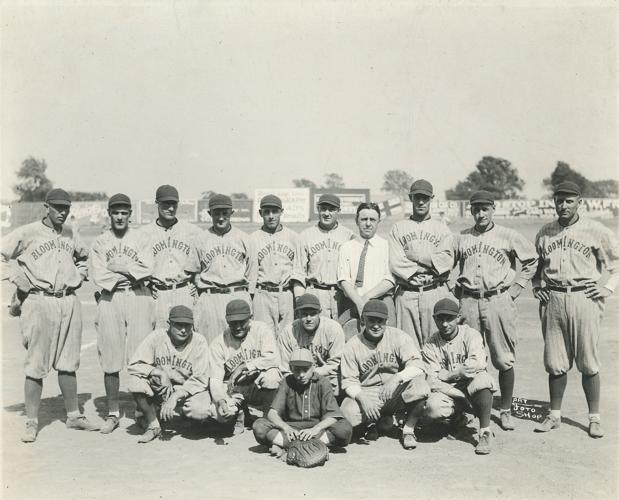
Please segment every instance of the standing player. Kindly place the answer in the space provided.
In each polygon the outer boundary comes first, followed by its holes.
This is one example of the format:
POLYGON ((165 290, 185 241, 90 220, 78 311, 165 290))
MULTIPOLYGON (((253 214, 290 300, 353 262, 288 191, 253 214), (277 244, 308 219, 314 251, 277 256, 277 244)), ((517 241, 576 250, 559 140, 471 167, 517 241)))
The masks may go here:
POLYGON ((58 372, 58 381, 64 400, 67 417, 66 428, 92 431, 100 429, 80 413, 78 406, 76 371, 79 367, 82 330, 81 304, 75 293, 87 275, 86 261, 88 252, 79 239, 65 224, 70 210, 71 201, 68 193, 61 189, 53 189, 47 193, 45 204, 47 212, 43 219, 20 227, 3 238, 0 255, 4 264, 15 259, 17 265, 9 274, 9 280, 21 279, 21 289, 28 288, 20 319, 23 343, 26 349, 25 370, 25 385, 26 429, 20 440, 24 442, 35 442, 38 431, 38 416, 44 379, 52 368, 58 372))
POLYGON ((95 322, 99 358, 104 374, 104 383, 108 406, 108 416, 101 430, 103 434, 109 434, 119 426, 119 372, 124 368, 138 346, 154 327, 153 297, 143 281, 151 276, 153 263, 152 251, 149 242, 142 231, 129 228, 129 220, 132 214, 130 198, 124 194, 119 193, 112 196, 107 203, 111 229, 96 238, 90 256, 90 276, 94 284, 101 289, 97 302, 97 316, 95 322))
POLYGON ((256 262, 256 268, 250 286, 250 291, 256 290, 253 299, 254 316, 256 320, 267 323, 278 336, 281 329, 293 321, 294 317, 293 304, 294 300, 291 281, 298 242, 298 235, 289 229, 282 226, 280 219, 283 212, 281 199, 274 195, 267 195, 261 199, 259 212, 263 220, 262 227, 250 235, 253 257, 256 262))
POLYGON ((155 319, 157 328, 163 328, 166 324, 170 308, 176 305, 184 305, 190 308, 194 306, 196 292, 192 279, 194 274, 198 271, 191 259, 191 254, 195 244, 195 240, 200 230, 197 226, 177 219, 176 214, 178 208, 179 196, 177 189, 169 185, 161 185, 156 192, 156 202, 158 210, 158 216, 156 220, 143 228, 151 244, 154 258, 154 267, 151 280, 151 289, 155 303, 155 319))
POLYGON ((326 378, 330 381, 335 395, 339 396, 339 372, 340 360, 345 341, 344 333, 339 323, 331 318, 321 316, 321 304, 315 295, 307 293, 297 298, 295 307, 299 317, 285 328, 278 338, 278 343, 281 360, 281 372, 289 373, 290 356, 295 349, 307 349, 311 352, 315 365, 315 373, 326 378))
POLYGON ((327 193, 320 196, 317 205, 319 220, 317 225, 306 229, 299 235, 299 249, 296 255, 294 280, 294 293, 297 298, 306 290, 317 296, 320 301, 323 316, 338 319, 341 312, 341 292, 338 287, 337 277, 338 254, 342 243, 351 239, 353 235, 352 231, 338 223, 338 215, 340 211, 340 200, 336 195, 327 193))
POLYGON ((338 282, 347 300, 339 321, 343 326, 347 339, 360 331, 359 321, 361 312, 368 300, 375 299, 383 301, 389 310, 388 325, 395 326, 396 322, 393 298, 391 294, 395 281, 389 269, 389 250, 387 241, 376 234, 380 220, 380 210, 377 204, 364 202, 358 205, 356 218, 359 234, 352 239, 342 244, 340 251, 338 263, 338 282))
POLYGON ((419 263, 420 259, 427 261, 443 239, 451 233, 443 221, 430 217, 430 210, 433 197, 433 187, 427 180, 419 179, 411 185, 409 196, 413 207, 412 217, 394 224, 389 235, 389 259, 390 269, 396 279, 397 289, 395 300, 397 327, 405 331, 414 338, 417 348, 420 349, 434 329, 431 311, 437 301, 450 295, 446 283, 448 279, 448 271, 437 277, 432 270, 419 263))
POLYGON ((486 191, 476 191, 470 198, 470 209, 475 222, 474 226, 444 239, 436 254, 432 255, 431 260, 439 275, 451 270, 455 265, 459 265, 459 274, 456 295, 460 300, 460 313, 468 325, 481 332, 489 349, 492 363, 499 371, 499 382, 501 393, 500 422, 503 430, 513 430, 514 426, 511 417, 511 409, 514 381, 515 348, 517 341, 516 323, 517 311, 515 301, 535 272, 537 260, 534 246, 520 234, 511 229, 496 225, 493 221, 495 206, 493 195, 486 191), (516 261, 520 261, 521 267, 518 277, 516 271, 516 261))
POLYGON ((589 435, 595 439, 603 436, 599 413, 600 387, 598 341, 606 297, 611 295, 619 282, 619 243, 611 231, 599 222, 581 218, 578 212, 582 203, 580 187, 576 184, 568 181, 559 184, 554 190, 554 201, 558 219, 542 227, 536 238, 536 247, 540 258, 538 270, 533 282, 534 295, 540 302, 540 313, 545 346, 544 353, 544 365, 549 376, 550 414, 535 430, 539 432, 546 432, 559 427, 561 418, 561 404, 567 381, 567 374, 575 360, 577 368, 582 373, 582 384, 589 410, 589 435), (603 271, 611 274, 605 284, 599 282, 603 271))
POLYGON ((234 212, 231 199, 227 195, 215 194, 209 200, 209 213, 212 219, 212 226, 197 236, 194 255, 197 261, 195 265, 199 270, 195 280, 199 296, 196 306, 198 332, 205 336, 209 343, 224 331, 227 326, 225 318, 225 311, 227 303, 234 299, 250 300, 248 289, 250 276, 254 260, 250 259, 249 236, 231 225, 230 218, 234 212))

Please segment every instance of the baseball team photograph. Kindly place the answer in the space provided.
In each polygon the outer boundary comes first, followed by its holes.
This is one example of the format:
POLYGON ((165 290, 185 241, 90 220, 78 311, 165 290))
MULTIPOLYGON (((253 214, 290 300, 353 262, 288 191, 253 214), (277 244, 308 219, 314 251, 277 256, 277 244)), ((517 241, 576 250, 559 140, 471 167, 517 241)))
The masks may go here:
POLYGON ((617 11, 614 2, 525 4, 462 2, 244 2, 7 2, 0 7, 2 70, 0 261, 2 312, 2 499, 294 498, 547 499, 618 498, 619 392, 619 193, 617 96, 617 11))

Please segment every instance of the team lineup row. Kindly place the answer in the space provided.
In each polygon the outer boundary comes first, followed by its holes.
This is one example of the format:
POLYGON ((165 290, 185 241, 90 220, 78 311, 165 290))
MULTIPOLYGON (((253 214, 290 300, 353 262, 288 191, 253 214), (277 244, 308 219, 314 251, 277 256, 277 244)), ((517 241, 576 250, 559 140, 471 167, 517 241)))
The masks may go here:
POLYGON ((67 411, 67 428, 93 430, 98 428, 78 412, 76 379, 82 332, 80 304, 74 292, 87 276, 98 288, 95 326, 109 413, 100 432, 111 433, 119 424, 119 373, 129 362, 130 383, 145 430, 142 442, 160 435, 159 419, 170 419, 178 410, 190 418, 233 425, 237 432, 244 428, 248 406, 265 412, 253 425, 257 440, 273 445, 275 455, 294 438, 317 437, 340 446, 350 438, 347 422, 368 438, 384 432, 396 413, 402 412, 402 444, 407 450, 415 447, 414 429, 418 419, 452 419, 468 408, 481 420, 477 453, 489 453, 491 437, 489 425, 494 383, 486 371, 486 346, 499 375, 501 428, 510 431, 516 344, 516 300, 530 279, 539 304, 544 345, 544 364, 549 375, 550 415, 535 430, 548 431, 560 426, 560 407, 569 369, 576 361, 589 407, 589 435, 601 438, 598 339, 605 298, 613 292, 619 279, 619 245, 613 233, 599 222, 579 218, 580 188, 569 181, 555 187, 554 198, 558 219, 541 227, 534 244, 513 230, 493 223, 494 199, 490 193, 478 190, 470 199, 474 226, 454 235, 444 223, 429 216, 433 193, 431 183, 421 179, 411 185, 412 217, 393 224, 387 241, 376 234, 381 210, 372 202, 357 206, 358 235, 338 223, 340 199, 327 193, 318 200, 319 223, 298 234, 279 223, 284 208, 279 198, 270 194, 259 201, 263 226, 249 236, 230 224, 233 206, 229 196, 213 195, 208 202, 213 225, 204 231, 175 217, 179 198, 176 188, 166 185, 157 189, 158 220, 139 229, 130 228, 131 202, 125 194, 115 195, 108 201, 111 229, 98 237, 89 251, 65 223, 72 203, 66 191, 54 188, 46 197, 47 216, 41 221, 17 228, 2 241, 3 275, 18 287, 11 309, 19 314, 26 354, 25 371, 26 430, 21 440, 31 442, 37 438, 42 379, 55 368, 67 411), (316 405, 304 406, 302 396, 311 400, 320 393, 331 413, 310 416, 316 405), (313 365, 308 369, 303 348, 310 349, 313 365), (604 284, 599 282, 604 270, 610 275, 604 284), (172 313, 185 316, 175 322, 172 313), (323 389, 311 391, 314 382, 323 389))

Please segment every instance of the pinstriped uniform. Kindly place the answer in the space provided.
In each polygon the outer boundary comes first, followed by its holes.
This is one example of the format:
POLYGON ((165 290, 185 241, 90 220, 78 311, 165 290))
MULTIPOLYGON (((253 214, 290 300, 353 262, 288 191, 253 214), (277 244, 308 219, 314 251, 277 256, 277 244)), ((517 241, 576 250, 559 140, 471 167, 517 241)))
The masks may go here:
POLYGON ((196 322, 197 331, 206 337, 209 342, 222 333, 227 327, 225 316, 226 305, 233 299, 242 299, 250 303, 250 296, 248 291, 250 274, 255 261, 250 258, 250 249, 249 236, 241 230, 231 226, 229 231, 220 236, 212 227, 200 233, 197 238, 193 256, 197 261, 196 266, 199 270, 195 281, 199 294, 195 308, 197 317, 196 322), (231 291, 230 293, 211 293, 217 289, 244 287, 244 290, 231 291))
MULTIPOLYGON (((536 237, 536 248, 540 258, 540 264, 533 282, 533 286, 540 286, 542 279, 545 285, 564 286, 574 286, 587 279, 599 281, 604 270, 611 274, 604 286, 613 291, 619 282, 619 243, 612 231, 599 222, 581 218, 573 224, 565 227, 554 221, 543 226, 536 237)), ((540 304, 540 316, 545 344, 544 363, 547 372, 554 375, 567 374, 575 359, 578 370, 588 376, 599 373, 600 363, 597 347, 605 302, 603 298, 593 300, 586 297, 582 291, 568 293, 549 290, 550 299, 547 305, 540 304)))
MULTIPOLYGON (((444 284, 431 290, 421 291, 403 290, 404 285, 425 286, 435 283, 438 279, 428 269, 418 264, 420 258, 428 259, 436 250, 442 240, 452 233, 443 221, 437 219, 429 218, 419 222, 410 218, 398 222, 393 225, 388 238, 389 246, 389 261, 390 269, 400 287, 397 289, 395 300, 397 327, 403 330, 414 338, 417 348, 420 349, 434 330, 434 322, 432 316, 432 309, 438 300, 452 296, 444 284)), ((446 281, 449 276, 441 276, 437 281, 446 281)))
POLYGON ((339 250, 342 243, 351 239, 353 235, 352 231, 344 226, 338 224, 334 229, 324 230, 318 225, 306 229, 299 234, 299 248, 296 254, 294 278, 306 287, 307 291, 317 296, 321 305, 321 316, 337 319, 340 313, 341 292, 337 288, 337 271, 339 250), (325 287, 335 287, 331 290, 315 288, 314 285, 325 287))
POLYGON ((11 272, 10 279, 18 275, 30 289, 31 293, 24 301, 20 318, 23 342, 26 349, 25 372, 26 376, 37 379, 44 378, 52 368, 59 371, 75 372, 79 368, 82 328, 81 304, 74 293, 60 297, 46 296, 34 293, 35 291, 66 292, 79 287, 87 273, 86 260, 89 252, 69 226, 63 226, 60 234, 40 220, 18 228, 2 239, 2 249, 0 254, 4 264, 14 260, 17 265, 11 272))
POLYGON ((140 343, 154 329, 154 305, 151 292, 142 281, 152 275, 153 257, 150 243, 141 229, 129 228, 122 237, 118 237, 110 229, 95 239, 90 255, 90 277, 94 284, 102 289, 100 298, 97 305, 97 315, 95 322, 99 359, 104 373, 116 373, 124 368, 140 343), (124 275, 110 270, 110 266, 122 264, 134 279, 133 283, 124 275))
MULTIPOLYGON (((180 220, 168 228, 161 226, 155 221, 142 228, 151 244, 154 260, 152 277, 166 285, 177 285, 189 283, 192 274, 198 271, 194 266, 191 253, 195 243, 195 239, 200 231, 199 227, 180 220)), ((193 309, 195 300, 188 285, 177 289, 165 290, 158 290, 155 302, 155 319, 157 328, 164 328, 167 322, 170 309, 177 305, 183 305, 193 309)))
MULTIPOLYGON (((447 272, 458 263, 460 274, 457 280, 459 285, 463 290, 482 291, 494 290, 509 286, 514 282, 524 287, 534 274, 537 263, 537 256, 533 244, 516 231, 495 224, 482 234, 473 227, 446 237, 431 258, 434 266, 439 273, 447 272), (516 276, 516 261, 520 261, 521 267, 520 275, 516 276)), ((491 297, 475 298, 463 293, 460 299, 460 313, 471 327, 481 332, 489 348, 492 364, 502 372, 514 366, 517 339, 516 324, 517 312, 515 303, 508 293, 499 293, 491 297)))

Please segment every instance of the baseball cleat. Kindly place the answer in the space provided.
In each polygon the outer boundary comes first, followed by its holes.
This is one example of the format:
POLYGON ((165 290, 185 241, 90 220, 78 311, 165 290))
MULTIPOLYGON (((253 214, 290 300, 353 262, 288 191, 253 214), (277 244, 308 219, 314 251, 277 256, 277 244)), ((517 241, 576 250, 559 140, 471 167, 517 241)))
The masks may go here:
POLYGON ((238 434, 244 433, 245 429, 245 414, 243 410, 241 409, 237 415, 235 423, 234 422, 233 436, 240 435, 238 434))
POLYGON ((365 440, 370 441, 374 441, 378 440, 379 436, 378 430, 375 424, 371 424, 367 429, 364 436, 365 440))
POLYGON ((26 420, 26 426, 25 431, 21 437, 21 441, 25 443, 30 443, 35 441, 38 433, 38 424, 36 420, 26 420))
POLYGON ((411 450, 416 448, 417 446, 417 442, 414 434, 408 433, 402 435, 401 442, 402 447, 406 450, 411 450))
POLYGON ((67 418, 66 423, 66 427, 70 429, 92 431, 98 431, 101 427, 92 423, 88 420, 86 416, 81 415, 73 418, 67 418))
POLYGON ((501 411, 500 414, 500 425, 503 430, 508 431, 514 430, 515 428, 513 421, 511 417, 510 411, 501 411))
POLYGON ((111 415, 107 417, 106 417, 105 421, 100 431, 103 434, 109 434, 119 427, 119 419, 117 416, 111 415))
POLYGON ((479 435, 478 443, 475 449, 475 453, 479 455, 485 455, 489 454, 491 450, 492 433, 491 431, 487 431, 479 435))
POLYGON ((588 433, 590 437, 595 438, 600 438, 604 436, 604 433, 601 427, 601 423, 598 421, 590 421, 589 426, 588 433))
POLYGON ((162 431, 160 427, 149 427, 145 432, 138 440, 137 443, 142 444, 150 442, 160 437, 162 431))
POLYGON ((534 429, 535 432, 547 432, 554 429, 559 428, 560 424, 560 418, 553 417, 552 415, 548 415, 543 422, 537 425, 534 429))

